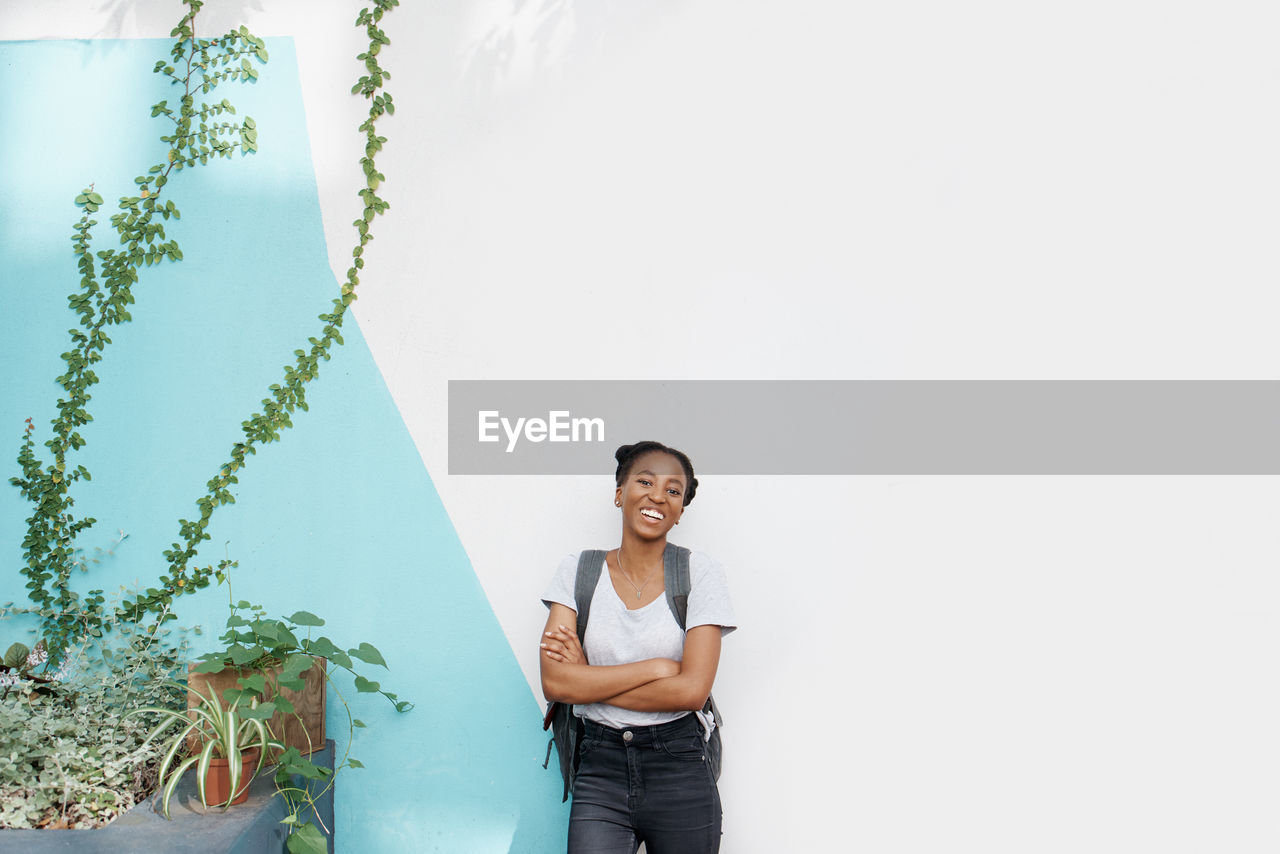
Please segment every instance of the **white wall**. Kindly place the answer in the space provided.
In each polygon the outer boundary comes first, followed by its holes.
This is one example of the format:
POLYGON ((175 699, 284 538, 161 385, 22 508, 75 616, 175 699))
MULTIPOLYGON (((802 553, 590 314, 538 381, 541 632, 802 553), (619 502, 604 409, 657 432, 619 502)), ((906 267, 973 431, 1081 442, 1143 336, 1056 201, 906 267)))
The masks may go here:
MULTIPOLYGON (((1272 3, 987 3, 526 2, 408 3, 387 19, 397 112, 383 166, 392 212, 381 224, 356 314, 534 691, 540 592, 564 552, 617 541, 608 471, 597 478, 448 477, 445 382, 470 378, 976 378, 1043 379, 1275 378, 1279 79, 1272 3)), ((681 527, 682 542, 717 554, 728 567, 742 629, 727 641, 716 692, 726 713, 725 851, 1274 851, 1278 761, 1276 481, 1272 478, 709 477, 681 527)), ((358 4, 292 2, 234 4, 258 33, 296 38, 330 251, 341 254, 354 215, 360 103, 348 98, 358 4)), ((166 36, 177 4, 41 2, 0 11, 2 38, 166 36)))

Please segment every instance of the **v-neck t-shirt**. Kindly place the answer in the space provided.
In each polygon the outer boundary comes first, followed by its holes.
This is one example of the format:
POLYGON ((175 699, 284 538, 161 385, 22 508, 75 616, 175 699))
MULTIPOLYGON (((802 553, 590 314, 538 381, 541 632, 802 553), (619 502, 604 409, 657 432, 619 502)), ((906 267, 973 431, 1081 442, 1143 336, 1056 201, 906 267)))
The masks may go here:
MULTIPOLYGON (((601 573, 592 597, 584 650, 591 665, 617 665, 654 658, 666 658, 682 662, 685 633, 680 628, 664 594, 640 608, 628 609, 615 590, 606 566, 601 573)), ((723 568, 719 563, 704 553, 693 551, 690 555, 690 589, 685 625, 689 629, 702 625, 719 625, 724 636, 737 628, 723 568)), ((670 722, 686 715, 686 711, 641 712, 601 703, 574 705, 575 714, 613 728, 654 725, 670 722)), ((577 612, 574 591, 579 554, 573 553, 562 560, 542 601, 548 606, 557 602, 577 612)))

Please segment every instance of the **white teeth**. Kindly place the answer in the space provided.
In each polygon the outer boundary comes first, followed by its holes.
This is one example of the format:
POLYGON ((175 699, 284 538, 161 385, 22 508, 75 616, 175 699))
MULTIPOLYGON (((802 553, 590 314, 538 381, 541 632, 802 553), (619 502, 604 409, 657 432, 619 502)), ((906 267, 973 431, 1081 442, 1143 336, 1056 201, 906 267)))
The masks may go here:
POLYGON ((665 518, 660 512, 646 508, 640 511, 641 514, 657 520, 661 520, 665 518))

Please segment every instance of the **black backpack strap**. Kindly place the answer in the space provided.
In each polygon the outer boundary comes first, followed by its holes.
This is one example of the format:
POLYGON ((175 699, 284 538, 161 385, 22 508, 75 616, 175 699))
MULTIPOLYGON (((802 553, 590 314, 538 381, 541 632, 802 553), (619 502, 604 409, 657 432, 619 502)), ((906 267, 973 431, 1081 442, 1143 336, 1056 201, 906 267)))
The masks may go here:
MULTIPOLYGON (((685 629, 687 617, 688 597, 691 590, 690 563, 690 550, 668 543, 664 552, 664 575, 667 602, 680 628, 685 629)), ((717 726, 722 725, 722 719, 712 697, 709 696, 703 708, 703 712, 712 712, 717 726)), ((718 780, 718 756, 716 763, 718 780)))
POLYGON ((585 646, 585 634, 593 595, 605 563, 606 552, 601 550, 584 550, 580 555, 576 573, 574 595, 577 614, 577 631, 579 643, 585 646))
POLYGON ((690 550, 668 543, 664 551, 664 578, 667 602, 680 628, 685 629, 689 593, 691 589, 690 570, 689 566, 690 550))
MULTIPOLYGON (((543 768, 549 767, 549 760, 553 748, 558 748, 558 756, 563 779, 563 800, 567 802, 578 767, 578 747, 581 736, 581 721, 573 713, 572 704, 552 702, 548 705, 543 724, 543 730, 551 729, 552 734, 543 768)), ((605 562, 605 551, 587 550, 581 552, 575 578, 574 598, 577 612, 577 628, 580 644, 584 639, 592 598, 605 562)))

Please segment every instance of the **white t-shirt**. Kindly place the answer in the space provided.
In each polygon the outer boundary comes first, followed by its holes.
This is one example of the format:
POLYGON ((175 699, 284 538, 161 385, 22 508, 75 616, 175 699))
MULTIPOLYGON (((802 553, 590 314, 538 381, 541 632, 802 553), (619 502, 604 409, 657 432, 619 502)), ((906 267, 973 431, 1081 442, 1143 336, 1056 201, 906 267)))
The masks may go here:
MULTIPOLYGON (((603 567, 592 598, 584 647, 589 662, 593 665, 617 665, 654 658, 682 661, 684 637, 664 594, 642 608, 630 610, 618 596, 610 580, 608 569, 603 567)), ((720 625, 723 636, 737 628, 723 569, 719 563, 704 553, 693 551, 690 555, 690 590, 686 614, 686 627, 690 629, 702 625, 720 625)), ((657 712, 639 712, 601 703, 575 705, 575 714, 614 728, 662 724, 685 716, 685 711, 657 712)), ((577 612, 574 590, 579 554, 574 552, 562 560, 542 601, 550 608, 552 602, 564 605, 577 612)))

